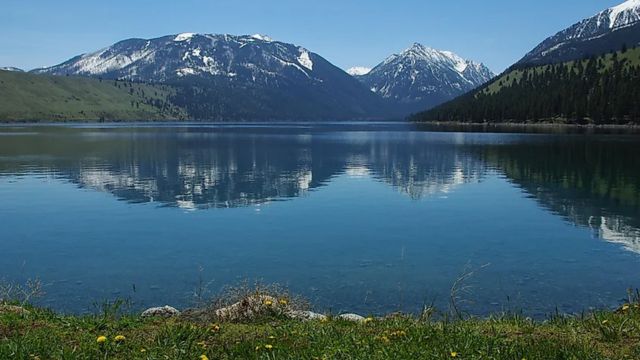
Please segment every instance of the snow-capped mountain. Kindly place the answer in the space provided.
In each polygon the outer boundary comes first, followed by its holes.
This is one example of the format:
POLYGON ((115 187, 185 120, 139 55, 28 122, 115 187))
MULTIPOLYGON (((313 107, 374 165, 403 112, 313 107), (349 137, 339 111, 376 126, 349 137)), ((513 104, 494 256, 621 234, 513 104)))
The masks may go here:
POLYGON ((583 20, 545 40, 525 56, 518 64, 538 64, 558 62, 573 60, 600 54, 614 50, 620 50, 623 46, 632 47, 640 45, 640 0, 629 0, 623 3, 600 12, 592 17, 583 20))
POLYGON ((398 109, 406 114, 430 108, 463 94, 485 83, 494 77, 494 73, 482 64, 467 60, 449 51, 442 51, 434 49, 416 43, 401 53, 392 55, 365 75, 356 77, 361 81, 373 92, 396 104, 398 109))
POLYGON ((5 71, 19 72, 23 72, 25 71, 19 68, 13 67, 0 67, 0 70, 5 71))
POLYGON ((199 87, 183 91, 174 101, 188 108, 193 116, 215 119, 222 117, 265 119, 371 118, 383 116, 383 102, 359 82, 320 56, 302 47, 277 41, 263 35, 247 35, 241 36, 183 33, 152 39, 131 39, 122 41, 98 51, 78 56, 58 65, 32 71, 40 74, 92 76, 108 79, 125 79, 134 81, 167 83, 172 85, 199 87))
POLYGON ((95 52, 82 55, 56 66, 34 70, 34 72, 61 75, 67 74, 116 78, 138 81, 149 81, 162 82, 193 77, 204 77, 249 78, 255 82, 277 81, 278 76, 295 75, 312 80, 320 80, 314 72, 314 60, 320 61, 318 56, 301 47, 274 41, 265 35, 242 36, 224 35, 205 35, 190 33, 183 33, 148 40, 144 39, 129 39, 95 52))
POLYGON ((347 70, 346 72, 350 75, 355 76, 359 76, 368 74, 372 69, 368 67, 358 66, 354 67, 352 67, 347 70))

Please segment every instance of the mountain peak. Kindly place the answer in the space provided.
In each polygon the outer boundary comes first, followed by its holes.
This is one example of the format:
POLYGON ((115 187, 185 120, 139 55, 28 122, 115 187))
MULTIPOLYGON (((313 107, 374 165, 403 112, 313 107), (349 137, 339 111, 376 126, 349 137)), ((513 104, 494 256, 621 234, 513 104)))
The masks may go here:
POLYGON ((368 74, 372 69, 368 67, 360 66, 350 67, 346 72, 353 76, 360 76, 368 74))
POLYGON ((624 46, 634 47, 640 44, 640 0, 629 0, 617 5, 606 9, 591 17, 582 20, 546 39, 524 57, 518 64, 539 64, 569 61, 620 49, 624 46))
POLYGON ((401 104, 403 108, 412 111, 417 111, 427 109, 471 90, 483 84, 493 78, 494 74, 483 65, 463 58, 450 51, 444 51, 435 49, 416 42, 399 54, 392 55, 365 75, 357 77, 374 92, 385 98, 401 104))
POLYGON ((179 42, 191 40, 191 39, 198 34, 194 33, 182 33, 175 36, 174 41, 179 42))
POLYGON ((605 10, 609 18, 609 28, 613 29, 617 27, 626 26, 636 22, 640 20, 640 0, 628 0, 623 3, 605 10))

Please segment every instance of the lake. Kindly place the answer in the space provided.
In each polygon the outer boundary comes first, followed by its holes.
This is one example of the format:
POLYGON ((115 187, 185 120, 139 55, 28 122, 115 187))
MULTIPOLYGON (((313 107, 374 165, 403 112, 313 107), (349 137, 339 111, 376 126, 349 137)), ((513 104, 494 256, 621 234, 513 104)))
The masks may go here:
POLYGON ((38 303, 57 310, 76 313, 91 312, 93 303, 120 298, 132 300, 135 309, 168 304, 182 308, 193 303, 195 290, 204 286, 212 293, 246 280, 280 284, 310 299, 317 310, 379 314, 400 310, 417 312, 430 303, 447 310, 452 286, 461 275, 473 272, 462 284, 468 291, 459 295, 459 305, 467 312, 479 315, 508 310, 539 317, 557 311, 572 312, 617 306, 627 295, 627 289, 640 287, 640 136, 620 134, 528 134, 488 132, 442 132, 393 123, 293 124, 255 124, 0 126, 0 278, 15 283, 38 277, 45 285, 46 294, 38 303))

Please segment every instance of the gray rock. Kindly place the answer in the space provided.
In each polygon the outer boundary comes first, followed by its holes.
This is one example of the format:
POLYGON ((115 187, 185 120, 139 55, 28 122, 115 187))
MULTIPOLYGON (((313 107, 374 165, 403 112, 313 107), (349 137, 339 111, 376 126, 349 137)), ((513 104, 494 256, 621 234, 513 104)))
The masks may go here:
POLYGON ((342 314, 337 317, 340 319, 356 322, 362 322, 366 319, 364 317, 357 314, 347 313, 349 314, 342 314))
POLYGON ((180 315, 180 311, 170 306, 166 305, 162 307, 156 307, 150 308, 144 311, 141 315, 143 317, 171 317, 180 315))
POLYGON ((304 321, 321 320, 326 320, 328 316, 310 311, 295 310, 293 311, 292 311, 287 314, 290 318, 304 321))

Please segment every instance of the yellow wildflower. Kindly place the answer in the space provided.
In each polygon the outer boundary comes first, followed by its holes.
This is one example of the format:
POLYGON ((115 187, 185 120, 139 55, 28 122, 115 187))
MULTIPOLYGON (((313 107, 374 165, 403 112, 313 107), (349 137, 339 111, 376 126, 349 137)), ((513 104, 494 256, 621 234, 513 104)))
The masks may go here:
POLYGON ((115 336, 114 340, 117 342, 124 342, 126 339, 126 337, 122 335, 119 335, 115 336))
POLYGON ((209 360, 209 358, 204 354, 203 354, 199 356, 199 359, 202 360, 209 360))
POLYGON ((374 320, 374 318, 372 317, 368 317, 364 319, 365 324, 366 323, 373 322, 374 320))
POLYGON ((269 339, 275 339, 275 336, 268 336, 269 339))
POLYGON ((287 306, 286 305, 288 304, 288 300, 283 298, 284 299, 280 299, 279 302, 279 304, 287 306))
POLYGON ((272 301, 268 299, 267 299, 265 300, 264 300, 263 304, 267 306, 271 306, 273 305, 273 301, 272 301))
POLYGON ((97 343, 100 344, 105 343, 107 341, 107 337, 105 336, 98 336, 98 338, 96 340, 97 343))
POLYGON ((458 357, 458 353, 456 352, 451 352, 450 354, 452 358, 456 358, 458 357))
POLYGON ((265 344, 267 345, 264 345, 264 348, 268 350, 272 350, 273 349, 273 345, 269 344, 265 344))

